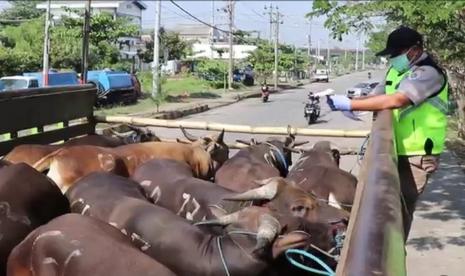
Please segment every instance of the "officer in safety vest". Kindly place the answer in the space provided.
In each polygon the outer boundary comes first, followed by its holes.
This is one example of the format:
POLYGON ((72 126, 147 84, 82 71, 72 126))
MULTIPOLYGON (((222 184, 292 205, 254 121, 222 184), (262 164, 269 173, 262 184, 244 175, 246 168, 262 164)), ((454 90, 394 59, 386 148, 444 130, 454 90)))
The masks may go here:
POLYGON ((400 27, 392 32, 388 37, 386 48, 376 55, 381 56, 388 56, 391 65, 384 81, 374 89, 373 96, 364 98, 351 100, 344 96, 337 95, 328 97, 328 105, 334 110, 349 111, 353 110, 364 111, 376 111, 387 109, 393 109, 394 131, 398 157, 398 166, 404 205, 404 222, 405 240, 407 238, 410 228, 417 199, 424 190, 429 176, 438 168, 439 155, 443 151, 446 134, 447 118, 448 86, 447 77, 444 71, 423 49, 423 40, 421 35, 416 31, 407 27, 400 27))

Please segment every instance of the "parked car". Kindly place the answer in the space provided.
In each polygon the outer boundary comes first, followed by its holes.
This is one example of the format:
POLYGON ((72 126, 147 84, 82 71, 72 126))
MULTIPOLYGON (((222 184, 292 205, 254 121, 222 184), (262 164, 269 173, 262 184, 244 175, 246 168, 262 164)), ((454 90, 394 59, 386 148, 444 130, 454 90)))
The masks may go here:
POLYGON ((353 87, 348 89, 346 94, 348 98, 360 97, 369 95, 374 88, 378 85, 378 82, 362 82, 364 83, 359 83, 353 87))
POLYGON ((313 73, 312 78, 312 80, 316 82, 322 81, 327 82, 329 82, 329 73, 327 69, 318 69, 313 73))
MULTIPOLYGON (((43 72, 27 72, 22 74, 24 75, 2 77, 0 80, 0 91, 6 91, 32 88, 43 87, 43 72)), ((79 83, 76 72, 73 71, 61 72, 54 70, 50 70, 48 77, 48 86, 78 85, 79 83)))

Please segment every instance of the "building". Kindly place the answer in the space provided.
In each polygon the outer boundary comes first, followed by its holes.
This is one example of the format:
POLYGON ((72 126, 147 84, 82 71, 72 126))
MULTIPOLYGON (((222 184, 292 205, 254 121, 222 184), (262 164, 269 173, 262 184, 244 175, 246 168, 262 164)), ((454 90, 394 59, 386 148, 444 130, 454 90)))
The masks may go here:
MULTIPOLYGON (((114 19, 121 17, 127 18, 141 30, 142 30, 142 11, 146 9, 147 7, 142 1, 136 0, 112 1, 94 0, 91 3, 91 14, 96 14, 104 12, 112 15, 114 19)), ((81 0, 59 1, 51 1, 50 9, 51 15, 53 20, 60 20, 61 16, 79 17, 80 15, 72 11, 73 9, 78 10, 84 10, 87 1, 81 0)), ((118 39, 119 48, 122 58, 132 60, 136 63, 137 55, 137 51, 140 47, 140 37, 122 37, 118 39)), ((47 1, 36 5, 37 9, 47 9, 47 1)))
POLYGON ((207 44, 211 43, 211 39, 213 35, 213 42, 223 42, 227 41, 227 36, 222 32, 218 31, 218 30, 202 24, 180 24, 169 30, 179 34, 180 38, 187 41, 195 41, 202 44, 207 44))
MULTIPOLYGON (((229 59, 229 44, 213 44, 213 47, 209 44, 196 43, 192 45, 192 50, 193 54, 192 58, 203 58, 224 59, 229 59)), ((237 60, 241 60, 246 58, 258 47, 253 45, 233 45, 233 59, 237 60)))
MULTIPOLYGON (((135 24, 141 27, 142 21, 142 11, 148 7, 141 1, 137 0, 113 1, 92 0, 91 3, 91 13, 96 14, 102 12, 106 12, 110 14, 115 18, 120 17, 127 17, 135 24)), ((81 10, 85 9, 86 1, 82 0, 72 0, 70 1, 51 1, 51 15, 54 20, 59 20, 60 17, 64 15, 73 17, 77 17, 78 15, 68 10, 69 9, 74 9, 81 10)), ((37 9, 47 9, 47 2, 37 4, 37 9)))

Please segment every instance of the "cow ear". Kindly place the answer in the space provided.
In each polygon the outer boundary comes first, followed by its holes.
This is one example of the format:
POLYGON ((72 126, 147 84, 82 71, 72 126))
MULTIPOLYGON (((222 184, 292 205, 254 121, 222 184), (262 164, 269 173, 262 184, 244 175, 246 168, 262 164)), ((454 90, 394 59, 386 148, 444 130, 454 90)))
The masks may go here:
POLYGON ((339 166, 340 160, 340 154, 339 150, 335 149, 331 149, 332 156, 338 166, 339 166))
POLYGON ((285 251, 289 249, 302 248, 306 247, 310 241, 310 236, 308 233, 301 231, 297 231, 295 232, 291 232, 282 236, 278 237, 274 242, 272 248, 272 254, 274 259, 275 259, 285 252, 285 251))

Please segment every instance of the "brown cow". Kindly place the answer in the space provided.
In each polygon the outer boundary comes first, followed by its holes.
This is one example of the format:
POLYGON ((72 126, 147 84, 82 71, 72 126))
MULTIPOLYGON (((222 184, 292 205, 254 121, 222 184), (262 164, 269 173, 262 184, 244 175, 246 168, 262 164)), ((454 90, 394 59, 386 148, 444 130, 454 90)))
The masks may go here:
POLYGON ((53 145, 47 145, 25 144, 17 146, 4 157, 4 160, 14 163, 18 163, 23 162, 31 166, 33 166, 38 160, 55 151, 64 147, 80 145, 88 145, 104 147, 115 147, 138 142, 159 141, 161 140, 146 128, 135 127, 127 125, 132 130, 126 133, 120 133, 114 130, 110 129, 112 136, 100 135, 89 135, 72 139, 61 144, 53 145))
MULTIPOLYGON (((222 165, 215 175, 215 183, 231 190, 238 192, 244 192, 258 186, 253 184, 255 180, 261 180, 267 178, 281 176, 286 177, 289 167, 292 163, 291 148, 296 145, 294 136, 290 136, 283 139, 271 137, 264 143, 257 143, 253 140, 249 147, 242 149, 222 165)), ((237 140, 242 143, 246 143, 239 140, 237 140)))
POLYGON ((144 143, 127 145, 114 148, 108 148, 89 146, 78 146, 63 148, 39 160, 34 166, 38 171, 43 172, 48 169, 48 176, 53 179, 64 193, 74 183, 82 177, 92 172, 101 171, 111 172, 126 177, 132 175, 136 167, 145 162, 151 159, 160 158, 172 159, 184 162, 190 166, 196 177, 208 179, 214 174, 212 160, 210 156, 205 150, 198 146, 194 146, 177 143, 161 142, 148 142, 144 143))
POLYGON ((340 221, 348 218, 348 213, 337 209, 322 202, 318 202, 310 195, 283 178, 277 177, 259 181, 260 188, 240 194, 210 182, 194 178, 192 173, 186 165, 177 161, 157 159, 149 161, 137 168, 132 178, 140 183, 149 198, 158 205, 168 209, 189 220, 199 221, 205 218, 211 218, 213 214, 224 214, 234 212, 245 206, 250 206, 255 202, 265 204, 271 209, 283 214, 303 217, 312 222, 329 222, 340 221), (239 200, 239 202, 232 202, 227 199, 239 200))
POLYGON ((350 211, 354 199, 357 181, 356 177, 338 167, 340 155, 338 151, 330 148, 330 143, 326 141, 322 141, 315 144, 312 149, 304 152, 290 171, 287 179, 291 180, 308 193, 312 193, 318 198, 328 202, 332 206, 350 211))
POLYGON ((18 244, 34 229, 56 217, 69 212, 69 205, 68 201, 52 181, 29 166, 25 164, 14 164, 0 168, 0 275, 5 275, 6 262, 11 250, 18 244))
POLYGON ((96 219, 74 214, 69 214, 57 218, 45 225, 40 227, 33 232, 11 252, 8 262, 8 276, 57 276, 61 275, 72 276, 90 275, 101 276, 117 276, 140 275, 165 276, 176 276, 173 272, 155 260, 142 253, 133 246, 128 238, 117 229, 96 219))
MULTIPOLYGON (((268 267, 285 249, 305 247, 314 237, 302 231, 295 231, 286 225, 281 225, 272 215, 265 213, 261 214, 257 217, 245 219, 257 229, 245 229, 250 231, 257 230, 254 235, 227 233, 218 235, 202 230, 168 210, 132 196, 128 191, 134 192, 134 183, 127 180, 128 189, 120 189, 122 181, 109 194, 107 188, 100 189, 99 181, 96 185, 86 185, 87 189, 78 191, 81 181, 71 188, 67 194, 72 202, 72 211, 98 218, 118 228, 130 237, 136 247, 180 275, 221 275, 227 272, 231 275, 257 275, 268 267), (289 232, 278 238, 284 229, 289 232)), ((93 174, 85 178, 93 177, 93 174)), ((108 184, 113 180, 109 179, 108 184)))

